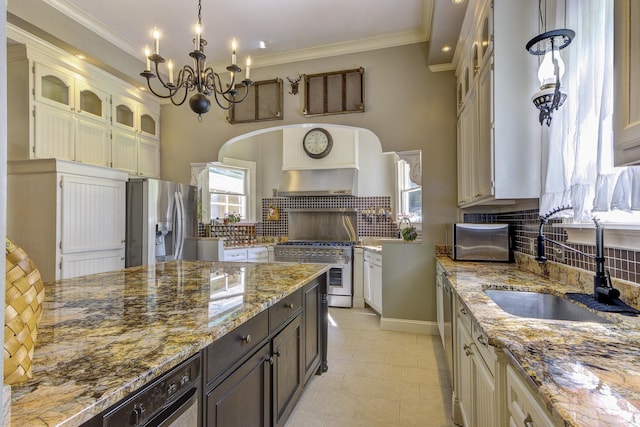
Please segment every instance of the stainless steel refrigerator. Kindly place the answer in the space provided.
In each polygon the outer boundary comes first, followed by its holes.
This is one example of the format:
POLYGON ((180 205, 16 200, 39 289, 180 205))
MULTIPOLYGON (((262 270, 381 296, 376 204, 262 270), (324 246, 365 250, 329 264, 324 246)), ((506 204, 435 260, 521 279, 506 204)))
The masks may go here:
POLYGON ((132 179, 127 183, 126 250, 125 266, 129 267, 179 259, 197 259, 196 239, 197 233, 197 214, 196 187, 184 184, 145 178, 146 179, 132 179))

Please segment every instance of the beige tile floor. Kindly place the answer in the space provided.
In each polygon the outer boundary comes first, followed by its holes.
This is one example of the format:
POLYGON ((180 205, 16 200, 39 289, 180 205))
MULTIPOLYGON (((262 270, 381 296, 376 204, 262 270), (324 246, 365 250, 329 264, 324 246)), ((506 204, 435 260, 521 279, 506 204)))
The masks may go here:
POLYGON ((285 427, 338 427, 342 426, 409 427, 451 427, 451 388, 445 368, 445 359, 439 336, 387 331, 379 329, 379 316, 368 309, 351 309, 329 308, 330 319, 328 341, 328 359, 329 371, 321 376, 313 376, 285 427))

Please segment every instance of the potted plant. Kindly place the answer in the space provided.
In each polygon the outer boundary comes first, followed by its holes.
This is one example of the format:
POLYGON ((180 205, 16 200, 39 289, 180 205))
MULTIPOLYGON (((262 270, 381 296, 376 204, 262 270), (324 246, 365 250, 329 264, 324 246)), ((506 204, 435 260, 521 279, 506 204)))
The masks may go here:
POLYGON ((226 225, 230 223, 236 223, 240 222, 241 218, 240 214, 236 214, 235 212, 230 212, 232 213, 226 213, 224 219, 224 224, 226 225))

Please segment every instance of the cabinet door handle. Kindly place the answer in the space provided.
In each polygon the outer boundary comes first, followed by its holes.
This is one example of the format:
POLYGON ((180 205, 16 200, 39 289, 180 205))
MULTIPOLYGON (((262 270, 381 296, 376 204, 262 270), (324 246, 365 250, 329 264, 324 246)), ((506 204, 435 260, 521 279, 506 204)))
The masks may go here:
POLYGON ((459 311, 460 311, 461 314, 466 315, 467 315, 466 309, 463 307, 461 307, 459 311))
POLYGON ((251 335, 249 334, 247 334, 247 335, 241 338, 241 341, 247 344, 251 343, 252 339, 251 335))
POLYGON ((463 348, 465 351, 466 356, 469 356, 473 354, 473 352, 471 350, 471 345, 464 344, 463 347, 463 348))
POLYGON ((294 306, 294 304, 292 303, 288 303, 290 304, 286 304, 285 307, 286 308, 292 310, 293 310, 294 306))
POLYGON ((485 337, 482 335, 480 335, 477 337, 477 341, 483 345, 483 346, 487 346, 488 344, 485 337))
POLYGON ((281 352, 279 349, 275 351, 274 354, 275 356, 280 357, 281 353, 281 352))
POLYGON ((534 424, 530 414, 528 412, 527 415, 524 419, 523 421, 525 426, 528 427, 534 427, 534 424))

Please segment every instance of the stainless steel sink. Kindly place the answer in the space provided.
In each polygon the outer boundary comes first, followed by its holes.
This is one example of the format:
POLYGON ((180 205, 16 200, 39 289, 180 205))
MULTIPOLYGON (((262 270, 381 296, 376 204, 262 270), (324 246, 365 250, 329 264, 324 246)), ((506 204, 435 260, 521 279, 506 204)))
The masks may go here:
POLYGON ((545 293, 521 291, 501 290, 484 290, 485 294, 491 298, 501 309, 510 314, 521 317, 530 318, 587 322, 608 323, 612 322, 595 314, 569 301, 557 296, 545 293))

